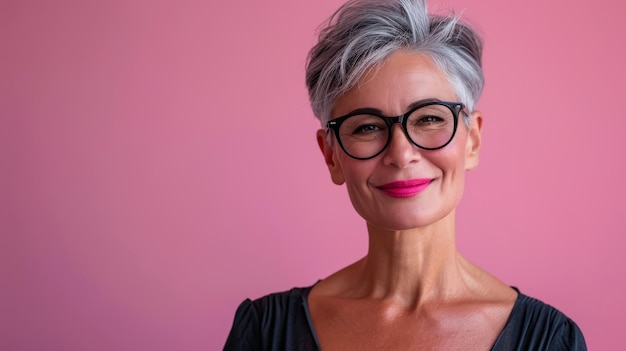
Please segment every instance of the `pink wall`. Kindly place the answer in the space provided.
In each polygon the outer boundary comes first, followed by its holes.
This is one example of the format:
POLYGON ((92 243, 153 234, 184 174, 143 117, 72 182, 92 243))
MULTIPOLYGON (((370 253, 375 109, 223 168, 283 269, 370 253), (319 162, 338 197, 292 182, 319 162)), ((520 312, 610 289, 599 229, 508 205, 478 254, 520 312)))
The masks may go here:
MULTIPOLYGON (((332 186, 313 138, 317 125, 309 109, 303 79, 305 55, 314 41, 314 30, 342 1, 274 1, 13 1, 0 1, 0 348, 6 350, 220 350, 240 300, 311 283, 365 254, 365 226, 351 208, 344 188, 332 186)), ((590 349, 607 350, 622 345, 626 261, 623 216, 626 195, 624 91, 623 3, 609 0, 590 2, 558 0, 535 2, 484 0, 452 0, 430 6, 459 9, 484 32, 487 87, 479 106, 486 116, 481 167, 470 175, 459 215, 459 250, 507 282, 556 306, 576 320, 586 335, 590 349)))

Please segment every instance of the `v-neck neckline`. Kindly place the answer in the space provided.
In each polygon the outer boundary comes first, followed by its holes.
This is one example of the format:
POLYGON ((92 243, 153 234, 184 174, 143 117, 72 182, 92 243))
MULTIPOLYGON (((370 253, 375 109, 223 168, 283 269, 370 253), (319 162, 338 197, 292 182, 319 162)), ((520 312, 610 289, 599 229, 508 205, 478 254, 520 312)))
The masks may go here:
MULTIPOLYGON (((309 307, 308 298, 311 291, 321 280, 318 280, 315 284, 307 288, 302 295, 302 302, 306 317, 309 329, 315 343, 317 350, 321 351, 320 343, 313 325, 309 307)), ((517 292, 517 296, 512 309, 503 328, 496 339, 494 343, 490 349, 490 351, 496 351, 499 344, 503 338, 503 336, 509 327, 512 323, 512 318, 520 307, 521 301, 523 295, 517 287, 511 286, 511 288, 517 292)))

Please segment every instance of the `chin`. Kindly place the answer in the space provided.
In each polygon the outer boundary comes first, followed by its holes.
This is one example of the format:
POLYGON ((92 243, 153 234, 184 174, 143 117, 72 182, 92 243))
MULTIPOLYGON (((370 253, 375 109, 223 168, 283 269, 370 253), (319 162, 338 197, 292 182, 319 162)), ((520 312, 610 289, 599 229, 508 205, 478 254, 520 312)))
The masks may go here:
POLYGON ((427 227, 433 223, 411 223, 413 224, 405 223, 370 223, 371 226, 387 231, 409 231, 413 230, 427 227))
POLYGON ((381 216, 380 214, 374 217, 370 217, 362 216, 370 226, 384 230, 393 231, 404 231, 424 228, 442 223, 449 219, 454 217, 454 207, 446 210, 442 209, 436 211, 420 210, 417 209, 408 213, 396 212, 381 216))
POLYGON ((407 221, 407 218, 391 220, 388 218, 385 220, 371 221, 367 221, 369 225, 381 229, 391 231, 404 231, 427 227, 439 221, 434 219, 420 218, 415 218, 415 217, 407 221))

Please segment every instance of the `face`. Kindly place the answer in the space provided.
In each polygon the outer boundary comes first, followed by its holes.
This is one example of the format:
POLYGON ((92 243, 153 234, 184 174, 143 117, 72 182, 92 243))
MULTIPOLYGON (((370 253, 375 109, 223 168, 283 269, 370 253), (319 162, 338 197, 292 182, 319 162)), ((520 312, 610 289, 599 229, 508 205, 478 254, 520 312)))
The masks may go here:
MULTIPOLYGON (((380 155, 368 160, 359 160, 349 157, 336 142, 328 144, 325 130, 318 131, 317 138, 334 182, 338 184, 346 184, 349 195, 355 209, 370 225, 387 230, 406 230, 430 225, 454 216, 454 211, 463 193, 465 171, 474 168, 478 162, 478 152, 480 145, 480 130, 482 118, 479 112, 472 112, 471 128, 466 128, 459 114, 459 125, 453 140, 444 148, 436 150, 423 150, 412 144, 407 138, 399 124, 394 124, 392 138, 389 145, 380 155)), ((446 75, 427 56, 400 51, 392 54, 379 67, 369 70, 354 88, 337 100, 331 115, 331 119, 347 114, 355 110, 367 108, 379 110, 385 116, 397 116, 406 112, 411 104, 424 100, 437 99, 443 101, 457 102, 458 98, 449 84, 446 75)))

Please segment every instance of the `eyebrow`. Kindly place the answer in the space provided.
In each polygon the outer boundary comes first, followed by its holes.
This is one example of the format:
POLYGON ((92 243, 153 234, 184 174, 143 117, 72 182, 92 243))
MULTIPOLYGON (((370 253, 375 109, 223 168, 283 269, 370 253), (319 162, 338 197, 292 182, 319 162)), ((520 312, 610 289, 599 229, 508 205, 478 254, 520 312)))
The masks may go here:
MULTIPOLYGON (((364 108, 359 108, 351 111, 343 115, 344 116, 358 114, 363 114, 372 113, 376 114, 383 115, 382 111, 379 109, 371 107, 366 107, 364 108)), ((441 102, 442 100, 435 98, 427 98, 429 99, 424 99, 416 101, 408 105, 406 111, 409 111, 421 105, 432 102, 441 102)))

